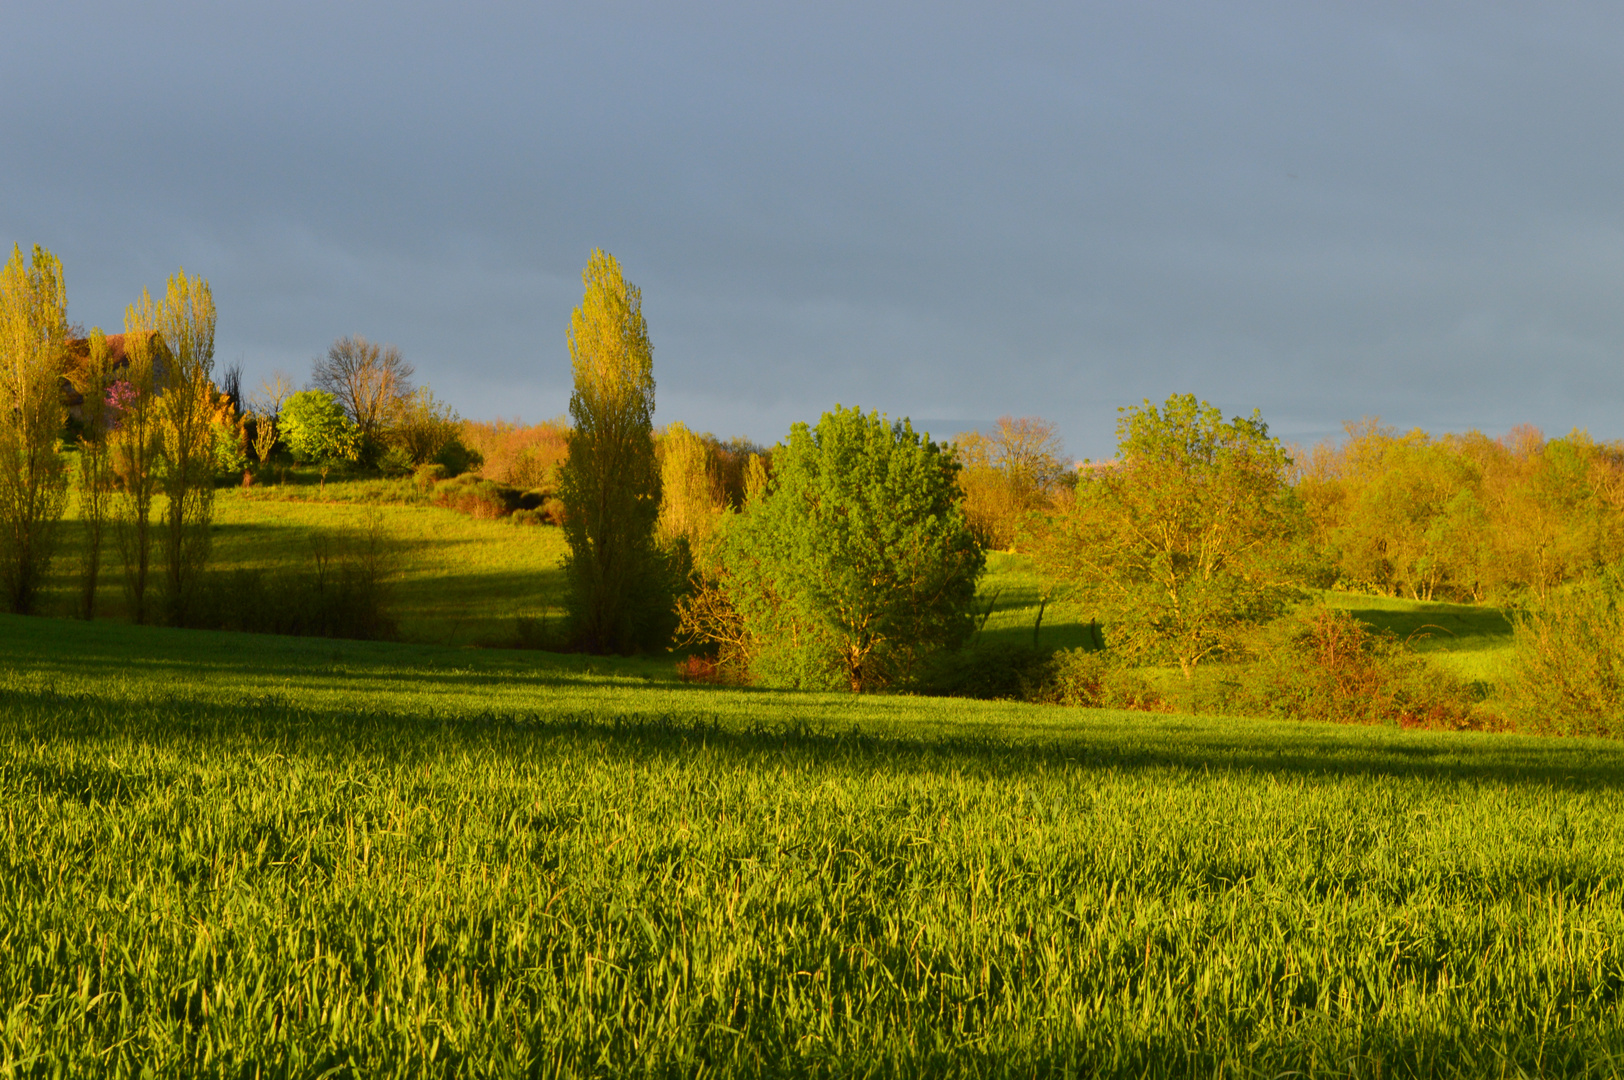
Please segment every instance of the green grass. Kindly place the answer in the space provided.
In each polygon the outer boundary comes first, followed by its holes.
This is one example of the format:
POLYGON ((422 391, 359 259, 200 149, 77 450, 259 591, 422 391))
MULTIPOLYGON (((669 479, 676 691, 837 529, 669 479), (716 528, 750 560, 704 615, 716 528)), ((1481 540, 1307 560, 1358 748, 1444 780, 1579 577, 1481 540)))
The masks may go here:
MULTIPOLYGON (((563 575, 559 564, 566 547, 559 529, 480 520, 430 504, 410 481, 330 480, 323 488, 312 473, 291 469, 288 483, 217 490, 210 567, 220 572, 308 564, 315 535, 342 537, 362 531, 370 514, 381 514, 388 548, 398 567, 393 608, 403 641, 453 645, 505 645, 517 642, 521 617, 557 626, 562 614, 563 575)), ((79 567, 85 539, 74 508, 65 526, 62 551, 54 562, 42 606, 45 614, 68 617, 75 610, 79 567)), ((126 608, 117 550, 109 538, 98 596, 98 611, 107 618, 124 618, 126 608)))
POLYGON ((1512 623, 1501 609, 1489 606, 1423 602, 1350 593, 1328 592, 1322 595, 1329 605, 1348 609, 1354 616, 1379 629, 1390 631, 1444 670, 1466 682, 1476 682, 1492 694, 1497 681, 1503 677, 1512 651, 1512 623))
POLYGON ((1617 1075, 1623 1067, 1624 747, 1614 743, 1305 726, 920 699, 705 689, 673 682, 669 665, 439 647, 275 639, 0 616, 0 1075, 223 1076, 1617 1075))

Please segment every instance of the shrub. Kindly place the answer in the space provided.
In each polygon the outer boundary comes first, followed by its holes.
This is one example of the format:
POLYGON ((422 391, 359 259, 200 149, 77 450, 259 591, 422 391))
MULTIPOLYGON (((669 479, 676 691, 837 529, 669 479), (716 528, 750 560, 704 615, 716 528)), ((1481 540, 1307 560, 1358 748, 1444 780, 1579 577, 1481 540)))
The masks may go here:
POLYGON ((495 520, 506 516, 521 508, 522 495, 517 489, 469 475, 465 475, 448 482, 439 484, 434 491, 435 503, 482 520, 495 520))
POLYGON ((481 474, 488 479, 525 489, 543 488, 556 489, 559 469, 567 457, 568 424, 564 417, 527 427, 517 421, 463 422, 460 432, 462 444, 482 456, 481 474))
POLYGON ((1078 707, 1154 711, 1167 711, 1172 707, 1140 671, 1124 666, 1120 654, 1104 650, 1073 649, 1059 651, 1052 657, 1050 679, 1033 695, 1039 700, 1078 707))
POLYGON ((1260 659, 1244 667, 1233 705, 1240 711, 1300 720, 1435 727, 1458 729, 1484 726, 1488 718, 1474 713, 1468 688, 1431 665, 1389 632, 1377 633, 1345 611, 1323 607, 1314 607, 1276 622, 1259 635, 1254 647, 1260 659))
POLYGON ((1514 618, 1512 670, 1502 689, 1520 726, 1541 732, 1555 734, 1615 736, 1624 734, 1624 608, 1619 601, 1624 593, 1624 574, 1619 567, 1558 591, 1527 607, 1514 618))
POLYGON ((414 482, 419 489, 426 491, 431 489, 441 481, 446 480, 449 474, 445 467, 438 463, 429 463, 416 468, 414 475, 414 482))
POLYGON ((388 438, 392 445, 401 449, 415 466, 435 459, 447 445, 457 439, 461 428, 461 422, 453 408, 438 400, 425 385, 397 401, 391 419, 388 438))
POLYGON ((391 446, 383 453, 378 462, 378 467, 381 474, 388 478, 398 478, 412 475, 414 471, 414 464, 409 453, 403 448, 399 446, 391 446))
POLYGON ((699 655, 690 655, 677 663, 677 672, 681 681, 713 684, 724 684, 732 681, 726 668, 714 657, 699 655))
POLYGON ((482 464, 482 459, 478 452, 469 449, 458 438, 453 438, 442 446, 433 457, 433 461, 443 467, 449 476, 457 476, 479 469, 482 464))

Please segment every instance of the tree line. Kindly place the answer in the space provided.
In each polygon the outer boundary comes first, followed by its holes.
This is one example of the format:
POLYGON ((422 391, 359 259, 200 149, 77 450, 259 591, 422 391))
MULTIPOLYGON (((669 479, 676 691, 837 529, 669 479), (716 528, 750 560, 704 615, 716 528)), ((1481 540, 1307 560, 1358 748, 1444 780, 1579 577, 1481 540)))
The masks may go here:
POLYGON ((718 677, 800 687, 919 687, 967 645, 978 623, 977 583, 990 550, 1027 551, 1055 587, 1097 616, 1097 642, 1127 665, 1174 664, 1189 678, 1204 663, 1246 655, 1260 628, 1276 623, 1315 588, 1529 607, 1601 578, 1624 557, 1624 448, 1577 433, 1551 440, 1526 427, 1507 436, 1402 434, 1373 420, 1350 424, 1344 440, 1303 451, 1284 446, 1259 415, 1229 417, 1189 394, 1121 409, 1116 456, 1105 462, 1071 463, 1053 425, 1035 417, 1001 419, 992 430, 934 442, 904 421, 839 406, 769 448, 669 425, 656 431, 653 351, 638 292, 609 253, 593 252, 567 338, 574 379, 568 421, 530 428, 465 422, 426 388, 394 347, 347 336, 315 360, 305 390, 278 374, 245 403, 237 371, 213 382, 214 307, 207 282, 177 273, 158 302, 145 294, 127 310, 123 335, 70 332, 59 261, 39 247, 28 261, 16 248, 0 279, 5 378, 0 423, 0 576, 12 611, 32 610, 74 477, 87 539, 81 613, 92 615, 104 534, 111 538, 136 620, 185 623, 206 554, 214 485, 239 469, 246 484, 284 459, 313 466, 435 476, 491 468, 530 487, 565 531, 569 646, 596 652, 636 652, 689 644, 718 677), (77 470, 64 457, 63 377, 77 394, 77 470))

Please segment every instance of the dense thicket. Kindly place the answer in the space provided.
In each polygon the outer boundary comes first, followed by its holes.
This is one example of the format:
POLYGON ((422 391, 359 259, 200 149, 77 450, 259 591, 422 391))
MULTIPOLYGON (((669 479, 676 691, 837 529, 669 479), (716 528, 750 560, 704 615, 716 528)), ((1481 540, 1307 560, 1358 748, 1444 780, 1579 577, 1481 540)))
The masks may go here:
POLYGON ((1424 600, 1513 600, 1530 593, 1537 596, 1624 557, 1624 446, 1596 442, 1581 430, 1553 440, 1526 426, 1496 440, 1475 431, 1438 437, 1416 429, 1403 434, 1374 420, 1351 425, 1341 445, 1321 445, 1303 457, 1296 486, 1313 522, 1316 542, 1346 588, 1424 600))

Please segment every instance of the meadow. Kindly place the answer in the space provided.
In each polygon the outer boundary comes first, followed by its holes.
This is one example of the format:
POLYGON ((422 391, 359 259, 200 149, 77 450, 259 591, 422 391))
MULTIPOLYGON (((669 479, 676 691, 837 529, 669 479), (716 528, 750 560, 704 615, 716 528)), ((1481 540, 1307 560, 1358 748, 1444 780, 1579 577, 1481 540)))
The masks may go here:
POLYGON ((1615 743, 1138 714, 899 696, 861 698, 682 685, 667 661, 605 661, 544 653, 250 636, 0 616, 0 1012, 0 1076, 897 1076, 1617 1075, 1623 1068, 1624 748, 1615 743))

